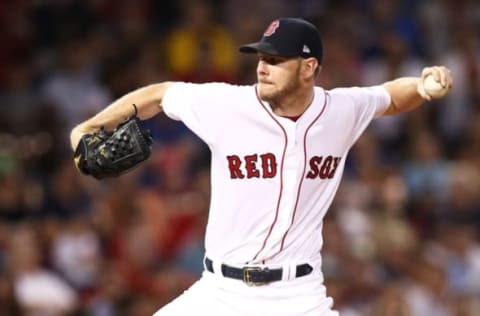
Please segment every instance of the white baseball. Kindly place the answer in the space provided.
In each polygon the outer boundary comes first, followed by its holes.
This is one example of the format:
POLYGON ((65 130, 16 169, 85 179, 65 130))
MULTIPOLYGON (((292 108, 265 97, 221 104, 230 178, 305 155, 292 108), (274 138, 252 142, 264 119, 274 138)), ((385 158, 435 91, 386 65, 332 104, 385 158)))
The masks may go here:
POLYGON ((425 78, 424 83, 424 88, 425 92, 433 98, 440 98, 447 94, 448 90, 448 88, 447 87, 443 87, 440 82, 436 81, 432 75, 430 75, 425 78))

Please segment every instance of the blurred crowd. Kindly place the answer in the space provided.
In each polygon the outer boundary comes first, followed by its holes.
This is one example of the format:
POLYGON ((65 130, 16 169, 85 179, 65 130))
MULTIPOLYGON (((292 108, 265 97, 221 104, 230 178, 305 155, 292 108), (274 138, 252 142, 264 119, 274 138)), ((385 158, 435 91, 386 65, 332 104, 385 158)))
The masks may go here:
POLYGON ((375 120, 353 148, 348 159, 343 182, 324 223, 323 265, 328 292, 342 316, 480 316, 480 3, 476 0, 210 0, 2 0, 0 4, 0 201, 0 316, 117 316, 150 315, 193 283, 202 274, 203 240, 209 201, 209 149, 184 126, 161 115, 144 122, 156 138, 152 157, 138 169, 117 179, 98 181, 80 175, 74 167, 68 137, 71 128, 127 92, 144 85, 165 80, 182 80, 194 82, 223 81, 238 84, 254 84, 256 58, 237 54, 237 45, 257 40, 273 17, 302 16, 317 24, 323 36, 325 57, 318 84, 328 89, 340 86, 374 85, 401 76, 419 76, 424 65, 448 65, 454 78, 454 89, 447 98, 429 103, 411 113, 375 120))

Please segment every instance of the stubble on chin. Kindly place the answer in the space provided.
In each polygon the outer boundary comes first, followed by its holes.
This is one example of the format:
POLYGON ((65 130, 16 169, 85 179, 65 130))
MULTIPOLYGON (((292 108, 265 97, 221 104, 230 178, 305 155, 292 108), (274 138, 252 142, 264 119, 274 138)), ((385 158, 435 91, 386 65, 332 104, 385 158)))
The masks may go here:
POLYGON ((277 93, 274 91, 273 90, 271 86, 269 87, 265 87, 266 84, 259 83, 258 90, 259 98, 264 101, 269 102, 275 99, 277 93))
POLYGON ((269 89, 265 89, 265 87, 259 87, 258 92, 260 99, 266 102, 273 103, 274 103, 280 100, 286 96, 293 93, 298 89, 300 84, 298 80, 292 79, 294 80, 289 81, 282 89, 272 89, 272 87, 269 87, 269 89))

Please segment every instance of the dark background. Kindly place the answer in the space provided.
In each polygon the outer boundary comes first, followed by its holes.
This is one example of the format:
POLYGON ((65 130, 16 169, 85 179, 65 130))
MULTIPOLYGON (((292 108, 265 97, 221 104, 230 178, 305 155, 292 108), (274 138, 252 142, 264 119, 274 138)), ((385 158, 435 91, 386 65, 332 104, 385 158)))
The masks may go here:
POLYGON ((241 44, 256 41, 273 18, 283 16, 303 16, 317 25, 322 33, 325 49, 323 68, 317 83, 325 87, 374 85, 401 76, 419 76, 424 66, 442 64, 451 68, 455 87, 447 98, 429 103, 410 113, 374 121, 352 150, 337 197, 324 222, 323 266, 329 295, 335 299, 335 307, 345 316, 433 315, 440 316, 480 316, 480 159, 480 2, 472 0, 341 0, 266 0, 187 1, 119 0, 2 0, 0 8, 0 315, 150 315, 194 282, 202 272, 203 238, 209 199, 209 157, 207 148, 181 124, 167 119, 163 114, 144 122, 153 132, 156 141, 152 158, 139 169, 117 179, 100 182, 80 175, 74 168, 68 137, 71 128, 124 94, 143 85, 166 80, 219 81, 243 84, 255 83, 255 57, 239 55, 236 48, 241 44))

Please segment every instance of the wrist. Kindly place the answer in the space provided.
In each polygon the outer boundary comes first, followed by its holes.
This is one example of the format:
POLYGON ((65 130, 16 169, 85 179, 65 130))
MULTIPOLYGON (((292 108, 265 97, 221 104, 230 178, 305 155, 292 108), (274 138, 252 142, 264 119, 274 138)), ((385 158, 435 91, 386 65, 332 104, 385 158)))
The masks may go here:
POLYGON ((70 136, 70 144, 73 151, 76 149, 83 135, 90 133, 85 127, 81 125, 76 125, 72 130, 70 136))

